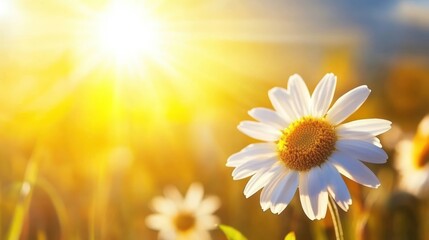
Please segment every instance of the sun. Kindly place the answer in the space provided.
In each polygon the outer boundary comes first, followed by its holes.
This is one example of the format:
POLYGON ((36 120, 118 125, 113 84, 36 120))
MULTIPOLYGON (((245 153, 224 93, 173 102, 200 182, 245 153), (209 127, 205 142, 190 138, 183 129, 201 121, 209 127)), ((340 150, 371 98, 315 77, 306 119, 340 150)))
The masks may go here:
POLYGON ((4 0, 0 1, 0 20, 2 20, 2 18, 7 19, 5 18, 12 16, 15 12, 16 14, 16 6, 15 6, 13 1, 11 0, 4 0))
POLYGON ((156 55, 160 48, 161 41, 160 34, 160 25, 158 21, 146 11, 142 6, 129 4, 120 1, 113 2, 107 6, 105 10, 98 16, 97 23, 96 35, 99 50, 107 57, 115 61, 116 64, 121 65, 129 64, 138 61, 143 57, 148 57, 156 55))

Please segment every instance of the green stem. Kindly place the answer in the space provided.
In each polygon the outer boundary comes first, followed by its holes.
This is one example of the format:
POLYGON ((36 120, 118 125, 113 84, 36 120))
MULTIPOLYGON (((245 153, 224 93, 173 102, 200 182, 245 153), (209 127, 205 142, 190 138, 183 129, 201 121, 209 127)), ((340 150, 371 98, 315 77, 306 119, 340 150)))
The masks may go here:
POLYGON ((33 187, 35 186, 38 176, 40 153, 37 148, 34 152, 27 165, 23 181, 20 186, 19 199, 16 205, 10 225, 7 237, 8 240, 17 240, 21 238, 22 229, 25 223, 32 197, 33 187))
POLYGON ((337 240, 344 240, 344 237, 341 223, 339 214, 338 209, 335 202, 332 198, 333 197, 329 196, 328 207, 331 214, 335 231, 336 239, 337 240))

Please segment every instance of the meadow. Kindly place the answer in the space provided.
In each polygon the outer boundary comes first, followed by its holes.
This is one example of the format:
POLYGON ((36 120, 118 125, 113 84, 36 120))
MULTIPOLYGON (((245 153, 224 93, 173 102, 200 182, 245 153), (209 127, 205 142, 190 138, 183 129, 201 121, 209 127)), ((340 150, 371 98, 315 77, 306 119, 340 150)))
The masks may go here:
MULTIPOLYGON (((280 215, 261 210, 260 191, 248 198, 242 194, 249 179, 235 180, 231 176, 234 169, 226 166, 229 157, 246 146, 259 141, 241 133, 237 128, 240 122, 253 119, 247 112, 256 107, 273 108, 268 93, 274 87, 287 88, 289 76, 297 73, 303 78, 311 94, 326 73, 333 73, 337 78, 334 101, 350 90, 365 84, 372 91, 364 104, 344 122, 369 118, 387 119, 392 122, 392 129, 378 136, 389 159, 383 164, 364 163, 382 183, 377 189, 365 187, 343 176, 353 202, 348 211, 339 210, 345 239, 429 239, 429 124, 423 120, 429 112, 429 5, 420 1, 358 1, 237 1, 215 0, 140 1, 90 0, 86 1, 22 0, 1 0, 0 5, 0 239, 158 239, 160 232, 148 223, 148 217, 159 210, 168 214, 171 207, 153 202, 161 196, 181 199, 178 194, 185 195, 191 185, 203 188, 204 199, 208 198, 206 212, 217 216, 209 220, 235 228, 250 240, 267 240, 284 239, 288 233, 294 232, 297 239, 335 239, 335 231, 329 211, 324 219, 312 221, 304 213, 298 193, 280 215), (410 170, 400 162, 410 163, 410 170)), ((207 231, 211 239, 227 239, 223 232, 215 224, 207 231)), ((175 230, 186 229, 195 222, 188 219, 175 230)), ((172 239, 192 239, 177 236, 172 239)))

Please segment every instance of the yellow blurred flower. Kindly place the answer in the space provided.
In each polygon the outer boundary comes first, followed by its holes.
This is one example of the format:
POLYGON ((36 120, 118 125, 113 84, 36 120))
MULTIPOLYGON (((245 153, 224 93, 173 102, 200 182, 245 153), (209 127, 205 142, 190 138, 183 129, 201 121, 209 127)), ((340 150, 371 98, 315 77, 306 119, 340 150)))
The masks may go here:
POLYGON ((421 121, 418 126, 418 129, 413 139, 404 139, 397 144, 396 151, 395 166, 399 172, 400 178, 399 187, 404 190, 418 197, 424 198, 429 196, 429 115, 426 115, 421 121))

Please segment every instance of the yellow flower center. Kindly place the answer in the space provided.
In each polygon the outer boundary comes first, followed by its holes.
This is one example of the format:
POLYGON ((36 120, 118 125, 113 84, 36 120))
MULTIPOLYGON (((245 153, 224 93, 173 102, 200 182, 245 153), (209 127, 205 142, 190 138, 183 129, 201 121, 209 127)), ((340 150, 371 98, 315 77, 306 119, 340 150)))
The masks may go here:
POLYGON ((174 223, 177 230, 183 232, 187 231, 193 228, 195 224, 196 221, 195 216, 190 213, 182 212, 183 213, 179 213, 174 219, 174 223))
POLYGON ((316 166, 319 166, 325 162, 335 149, 335 145, 337 138, 334 126, 333 126, 323 118, 303 117, 289 125, 283 132, 283 134, 277 144, 277 148, 280 158, 288 168, 299 171, 307 171, 316 166))
POLYGON ((416 168, 420 168, 424 167, 428 162, 429 164, 429 137, 427 136, 422 136, 421 134, 417 134, 414 139, 413 146, 413 150, 412 152, 413 156, 414 164, 416 168))

